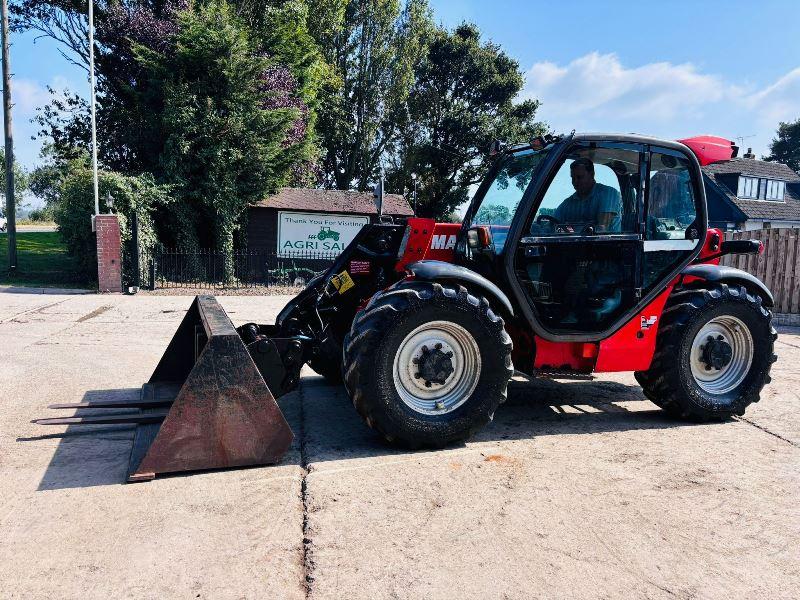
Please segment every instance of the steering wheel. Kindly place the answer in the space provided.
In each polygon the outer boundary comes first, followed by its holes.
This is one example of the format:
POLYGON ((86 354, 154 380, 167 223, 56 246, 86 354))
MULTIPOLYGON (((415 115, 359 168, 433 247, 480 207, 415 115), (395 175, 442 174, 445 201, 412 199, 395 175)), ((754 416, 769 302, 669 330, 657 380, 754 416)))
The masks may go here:
POLYGON ((545 224, 543 223, 548 222, 555 226, 561 223, 555 216, 547 214, 541 214, 536 217, 536 223, 541 224, 545 224))

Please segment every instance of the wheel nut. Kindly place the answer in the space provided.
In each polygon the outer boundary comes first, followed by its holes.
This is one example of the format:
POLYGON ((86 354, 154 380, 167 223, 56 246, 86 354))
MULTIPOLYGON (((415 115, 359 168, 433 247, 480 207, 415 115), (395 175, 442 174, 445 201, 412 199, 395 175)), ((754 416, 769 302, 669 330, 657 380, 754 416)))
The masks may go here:
POLYGON ((432 384, 431 381, 427 381, 427 379, 425 382, 425 386, 429 388, 432 384))
POLYGON ((440 350, 442 348, 442 344, 440 343, 436 343, 435 345, 435 349, 440 350))
POLYGON ((423 375, 419 372, 415 373, 414 377, 417 379, 421 378, 422 376, 423 375))

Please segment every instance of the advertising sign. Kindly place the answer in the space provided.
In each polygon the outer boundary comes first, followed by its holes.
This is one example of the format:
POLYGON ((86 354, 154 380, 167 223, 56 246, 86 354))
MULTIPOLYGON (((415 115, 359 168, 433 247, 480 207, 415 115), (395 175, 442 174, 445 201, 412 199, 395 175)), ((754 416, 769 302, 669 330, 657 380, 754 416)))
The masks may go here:
POLYGON ((362 227, 369 223, 369 217, 365 216, 330 214, 307 213, 279 211, 278 216, 277 240, 279 253, 286 255, 298 252, 316 252, 338 254, 351 242, 362 227))

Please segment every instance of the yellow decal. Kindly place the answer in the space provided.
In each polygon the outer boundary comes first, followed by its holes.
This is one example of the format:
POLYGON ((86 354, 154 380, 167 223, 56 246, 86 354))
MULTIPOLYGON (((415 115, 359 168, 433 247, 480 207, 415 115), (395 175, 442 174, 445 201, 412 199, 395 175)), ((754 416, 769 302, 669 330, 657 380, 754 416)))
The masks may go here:
POLYGON ((331 282, 341 295, 344 293, 355 285, 353 280, 346 270, 341 273, 332 277, 331 282))

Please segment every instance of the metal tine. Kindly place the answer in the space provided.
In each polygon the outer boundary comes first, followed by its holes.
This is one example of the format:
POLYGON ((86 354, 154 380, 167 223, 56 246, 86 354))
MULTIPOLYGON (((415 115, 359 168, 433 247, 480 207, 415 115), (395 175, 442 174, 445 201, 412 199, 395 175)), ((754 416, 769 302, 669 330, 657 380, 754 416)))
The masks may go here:
POLYGON ((30 422, 41 425, 93 425, 116 424, 137 424, 160 423, 166 416, 168 412, 154 412, 150 413, 145 413, 129 415, 111 415, 76 417, 53 418, 35 419, 30 422))
POLYGON ((175 399, 162 399, 160 400, 119 400, 97 401, 91 401, 76 403, 65 403, 48 405, 49 409, 76 409, 99 408, 149 408, 170 406, 175 399))

